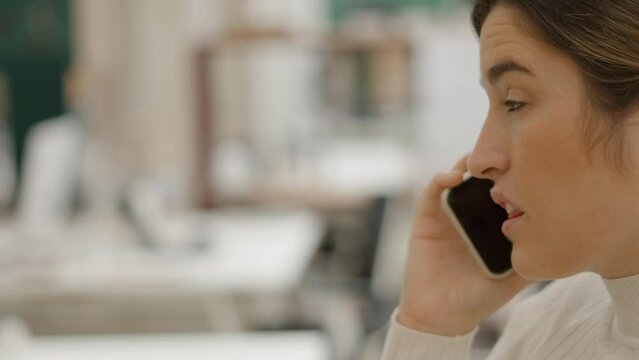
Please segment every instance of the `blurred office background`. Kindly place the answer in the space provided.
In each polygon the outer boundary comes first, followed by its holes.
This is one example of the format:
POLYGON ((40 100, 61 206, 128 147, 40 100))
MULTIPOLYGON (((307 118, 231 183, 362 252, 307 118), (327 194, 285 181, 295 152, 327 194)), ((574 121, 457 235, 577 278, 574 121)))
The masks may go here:
MULTIPOLYGON (((414 203, 424 184, 435 172, 447 168, 472 147, 487 107, 478 82, 478 45, 469 23, 470 0, 0 0, 0 359, 175 359, 179 358, 335 360, 378 359, 388 319, 398 300, 414 203)), ((500 318, 483 327, 472 356, 480 360, 500 330, 500 318)))

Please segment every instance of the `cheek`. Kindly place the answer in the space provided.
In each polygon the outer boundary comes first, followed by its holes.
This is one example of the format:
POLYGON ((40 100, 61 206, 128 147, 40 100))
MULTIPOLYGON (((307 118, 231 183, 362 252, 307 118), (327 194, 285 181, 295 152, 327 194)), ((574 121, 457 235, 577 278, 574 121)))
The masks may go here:
POLYGON ((585 271, 593 271, 601 263, 608 250, 609 243, 620 236, 614 231, 619 225, 611 214, 598 212, 595 207, 585 208, 580 211, 575 211, 575 207, 569 206, 555 206, 556 211, 549 211, 539 214, 531 214, 526 227, 522 228, 514 244, 512 260, 515 270, 521 275, 529 279, 557 279, 585 271))
POLYGON ((574 193, 574 189, 579 187, 579 183, 589 171, 590 166, 586 148, 581 139, 581 125, 584 116, 581 107, 576 99, 552 101, 534 109, 529 115, 513 125, 513 168, 517 173, 517 180, 521 182, 519 190, 526 193, 530 196, 530 201, 539 200, 552 203, 556 197, 562 197, 574 193))
POLYGON ((587 156, 575 125, 580 120, 577 112, 564 112, 550 113, 521 125, 515 137, 518 141, 514 144, 513 159, 513 169, 515 176, 515 192, 519 195, 528 217, 528 224, 522 231, 513 251, 513 263, 516 269, 522 276, 539 279, 563 277, 582 270, 589 247, 584 241, 588 235, 588 228, 583 225, 592 220, 592 211, 596 211, 597 203, 592 184, 587 156))
POLYGON ((514 244, 513 251, 513 266, 520 275, 530 279, 554 279, 564 277, 584 270, 585 265, 589 262, 588 255, 592 253, 592 249, 587 243, 588 239, 584 236, 583 227, 579 226, 582 220, 578 214, 565 212, 566 207, 556 206, 553 211, 546 209, 539 212, 531 211, 526 227, 522 228, 514 244))
MULTIPOLYGON (((530 166, 518 176, 523 202, 527 216, 526 228, 522 228, 514 244, 513 261, 516 270, 526 277, 538 279, 560 278, 591 269, 597 264, 605 252, 602 248, 609 239, 618 237, 616 234, 621 224, 616 215, 621 193, 611 191, 600 179, 604 177, 602 167, 597 171, 577 156, 566 156, 569 150, 569 146, 559 146, 559 154, 542 162, 542 151, 538 155, 537 160, 530 159, 530 166), (528 175, 528 171, 532 172, 541 176, 528 175)), ((576 151, 582 151, 577 146, 576 151)))

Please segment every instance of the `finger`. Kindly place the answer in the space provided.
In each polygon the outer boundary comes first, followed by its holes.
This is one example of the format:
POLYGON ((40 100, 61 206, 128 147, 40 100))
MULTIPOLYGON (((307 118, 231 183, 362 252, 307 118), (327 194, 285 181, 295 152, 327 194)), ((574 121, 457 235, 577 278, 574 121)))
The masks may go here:
POLYGON ((452 171, 439 173, 435 175, 422 194, 420 198, 417 211, 418 211, 418 216, 427 216, 437 214, 440 210, 441 193, 446 189, 454 187, 460 184, 463 180, 463 172, 458 170, 454 170, 452 171))
POLYGON ((469 156, 470 158, 470 153, 467 153, 459 159, 455 164, 452 169, 453 170, 460 171, 464 173, 469 170, 468 169, 468 165, 467 167, 469 156))
POLYGON ((513 272, 514 273, 504 279, 506 285, 507 291, 513 294, 519 293, 519 292, 532 283, 531 281, 523 278, 517 274, 513 272))

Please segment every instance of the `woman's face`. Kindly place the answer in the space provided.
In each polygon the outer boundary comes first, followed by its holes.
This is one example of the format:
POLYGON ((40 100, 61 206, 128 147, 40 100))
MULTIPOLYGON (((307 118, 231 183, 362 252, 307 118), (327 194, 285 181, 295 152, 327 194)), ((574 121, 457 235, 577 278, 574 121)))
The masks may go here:
MULTIPOLYGON (((607 162, 601 147, 596 147, 589 155, 588 148, 582 139, 582 127, 590 114, 584 79, 574 61, 568 56, 545 42, 525 26, 519 11, 500 4, 490 13, 483 26, 480 38, 481 80, 489 98, 490 108, 480 135, 468 162, 471 171, 475 176, 494 179, 493 198, 509 208, 515 217, 502 229, 513 244, 512 265, 520 275, 530 279, 554 279, 585 271, 592 271, 611 278, 639 273, 639 180, 635 175, 624 174, 607 162)), ((625 130, 629 158, 632 165, 639 149, 639 130, 632 126, 625 130)))

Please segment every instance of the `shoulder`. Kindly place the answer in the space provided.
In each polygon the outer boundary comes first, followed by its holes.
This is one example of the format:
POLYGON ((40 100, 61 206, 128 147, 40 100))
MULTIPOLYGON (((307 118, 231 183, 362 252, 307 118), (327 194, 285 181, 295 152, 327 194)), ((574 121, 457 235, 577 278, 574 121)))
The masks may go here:
POLYGON ((606 307, 610 300, 609 296, 604 284, 599 275, 592 273, 582 273, 577 275, 554 281, 536 294, 529 297, 521 302, 513 312, 513 321, 524 321, 528 322, 537 318, 543 318, 546 322, 554 318, 559 323, 574 318, 579 318, 584 315, 583 311, 590 309, 595 310, 606 307))
POLYGON ((558 349, 564 344, 572 343, 577 336, 591 336, 591 331, 597 323, 602 324, 608 315, 607 309, 611 302, 602 280, 598 275, 590 273, 584 273, 567 278, 554 281, 539 292, 521 301, 515 308, 512 313, 502 336, 494 349, 491 359, 529 358, 527 359, 546 358, 552 349, 558 349))
POLYGON ((602 280, 598 275, 591 273, 583 273, 571 277, 554 281, 538 293, 523 300, 514 310, 507 326, 514 333, 529 339, 534 338, 536 343, 540 344, 553 341, 552 337, 568 335, 575 332, 579 329, 592 328, 597 324, 604 324, 609 316, 609 309, 611 305, 611 300, 602 280))

